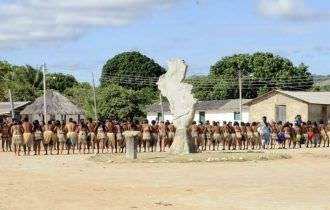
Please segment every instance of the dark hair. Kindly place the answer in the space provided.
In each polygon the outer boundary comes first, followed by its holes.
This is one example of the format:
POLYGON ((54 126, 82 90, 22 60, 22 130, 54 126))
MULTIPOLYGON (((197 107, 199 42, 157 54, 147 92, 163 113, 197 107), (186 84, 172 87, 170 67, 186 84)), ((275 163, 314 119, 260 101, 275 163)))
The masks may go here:
POLYGON ((56 126, 60 126, 61 124, 59 120, 56 120, 55 124, 56 126))
POLYGON ((28 117, 25 117, 24 120, 24 122, 28 122, 29 121, 28 117))

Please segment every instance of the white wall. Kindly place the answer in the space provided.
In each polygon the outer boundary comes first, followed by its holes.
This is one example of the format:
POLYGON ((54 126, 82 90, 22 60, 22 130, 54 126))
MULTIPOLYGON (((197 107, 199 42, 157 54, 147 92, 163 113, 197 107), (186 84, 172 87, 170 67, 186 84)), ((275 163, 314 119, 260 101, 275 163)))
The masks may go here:
MULTIPOLYGON (((220 122, 225 121, 230 122, 228 121, 234 122, 234 112, 221 112, 218 110, 207 110, 209 111, 205 111, 205 120, 209 120, 210 122, 214 121, 218 121, 220 122)), ((153 112, 149 112, 148 114, 147 112, 147 118, 149 122, 153 120, 157 120, 158 113, 153 112)), ((242 119, 244 123, 249 121, 249 114, 247 111, 243 111, 242 119)), ((171 123, 173 119, 173 115, 171 113, 167 112, 165 114, 165 121, 168 120, 169 120, 171 123)), ((199 112, 204 112, 197 110, 194 117, 194 121, 198 122, 199 120, 199 112)))
MULTIPOLYGON (((158 121, 158 113, 154 112, 148 112, 147 115, 147 119, 150 123, 153 119, 154 120, 158 121)), ((164 115, 164 121, 168 121, 167 120, 171 122, 173 121, 173 115, 169 112, 165 112, 164 115)))
MULTIPOLYGON (((230 122, 228 121, 234 122, 234 112, 222 112, 219 110, 207 110, 209 111, 204 111, 205 113, 205 120, 209 120, 210 122, 214 121, 218 121, 220 122, 225 121, 230 122)), ((248 122, 249 119, 249 115, 247 111, 243 111, 242 120, 244 122, 248 122)), ((197 110, 195 114, 194 121, 199 121, 199 112, 204 112, 197 110)))

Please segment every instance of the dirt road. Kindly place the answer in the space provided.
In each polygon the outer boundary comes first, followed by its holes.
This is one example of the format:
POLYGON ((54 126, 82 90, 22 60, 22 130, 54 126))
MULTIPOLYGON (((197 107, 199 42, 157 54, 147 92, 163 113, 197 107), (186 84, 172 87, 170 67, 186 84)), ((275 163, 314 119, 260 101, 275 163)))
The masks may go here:
POLYGON ((100 163, 88 160, 90 155, 15 157, 12 153, 0 153, 0 209, 121 209, 261 209, 330 209, 330 166, 330 149, 316 149, 310 154, 305 154, 306 150, 298 150, 294 151, 291 159, 283 160, 236 162, 198 163, 154 163, 112 164, 100 163))

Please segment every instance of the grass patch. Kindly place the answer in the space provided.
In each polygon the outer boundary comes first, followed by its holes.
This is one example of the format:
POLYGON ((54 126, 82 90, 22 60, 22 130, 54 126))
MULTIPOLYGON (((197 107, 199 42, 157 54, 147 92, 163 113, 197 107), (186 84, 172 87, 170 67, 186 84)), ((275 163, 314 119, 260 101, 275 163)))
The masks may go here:
POLYGON ((101 154, 90 157, 90 160, 103 163, 180 163, 213 162, 234 162, 257 161, 262 161, 282 159, 288 159, 292 157, 287 154, 278 154, 270 153, 247 151, 249 152, 209 152, 197 153, 185 155, 176 155, 168 153, 138 153, 138 158, 135 160, 130 160, 126 159, 124 154, 101 154))

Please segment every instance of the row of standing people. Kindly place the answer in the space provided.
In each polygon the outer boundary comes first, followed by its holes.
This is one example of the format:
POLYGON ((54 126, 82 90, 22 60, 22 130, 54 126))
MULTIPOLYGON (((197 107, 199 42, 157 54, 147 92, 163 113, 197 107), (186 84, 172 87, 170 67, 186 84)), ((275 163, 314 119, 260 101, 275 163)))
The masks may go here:
POLYGON ((109 152, 116 153, 125 151, 125 139, 123 132, 127 130, 138 130, 140 133, 137 138, 138 142, 138 148, 139 152, 154 151, 159 147, 159 151, 165 151, 165 147, 169 147, 173 141, 175 129, 173 124, 161 122, 157 124, 154 120, 151 125, 146 121, 134 124, 130 122, 122 122, 112 121, 109 119, 95 123, 90 118, 86 123, 83 119, 78 122, 69 119, 68 123, 52 120, 46 123, 40 123, 36 120, 30 123, 28 118, 24 118, 23 122, 14 119, 13 123, 5 122, 0 125, 0 138, 2 141, 2 151, 14 151, 17 156, 21 154, 22 148, 25 155, 29 155, 32 151, 36 155, 40 155, 42 146, 46 154, 62 154, 65 150, 68 154, 73 153, 77 150, 81 153, 100 153, 109 152))
MULTIPOLYGON (((35 155, 40 154, 42 145, 46 154, 54 152, 61 155, 65 149, 68 154, 73 153, 77 150, 81 153, 108 152, 125 152, 125 139, 123 132, 127 130, 138 130, 140 133, 137 138, 138 144, 138 151, 151 152, 157 151, 164 152, 170 147, 174 139, 176 129, 173 123, 152 121, 151 124, 146 120, 141 123, 124 122, 120 123, 109 119, 95 123, 90 118, 86 123, 83 119, 78 123, 70 119, 68 123, 57 121, 50 121, 46 124, 35 121, 31 124, 27 118, 22 122, 16 120, 11 124, 5 122, 0 126, 2 145, 3 151, 11 151, 12 146, 16 155, 20 155, 21 148, 23 148, 25 154, 29 155, 33 148, 35 155)), ((274 148, 289 148, 303 145, 304 144, 308 147, 312 146, 316 147, 321 145, 329 147, 330 139, 330 124, 326 124, 322 121, 318 123, 314 122, 295 122, 295 124, 278 122, 268 123, 265 116, 260 123, 252 122, 253 123, 223 122, 221 126, 219 122, 214 122, 211 124, 207 120, 205 124, 193 122, 190 128, 191 135, 196 146, 201 150, 224 150, 274 148)))
POLYGON ((319 147, 323 145, 323 147, 329 147, 330 139, 330 124, 326 124, 321 120, 319 123, 315 122, 296 122, 293 124, 289 122, 284 123, 280 122, 276 122, 268 123, 266 117, 263 117, 260 123, 255 122, 249 123, 228 122, 223 122, 221 126, 219 122, 213 122, 212 124, 208 121, 203 125, 201 122, 199 125, 195 122, 192 123, 191 130, 191 134, 195 144, 200 150, 219 150, 219 148, 223 150, 228 149, 228 150, 245 149, 258 149, 287 148, 292 148, 301 147, 303 143, 308 147, 319 147))

